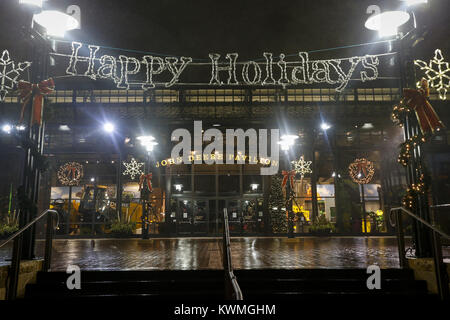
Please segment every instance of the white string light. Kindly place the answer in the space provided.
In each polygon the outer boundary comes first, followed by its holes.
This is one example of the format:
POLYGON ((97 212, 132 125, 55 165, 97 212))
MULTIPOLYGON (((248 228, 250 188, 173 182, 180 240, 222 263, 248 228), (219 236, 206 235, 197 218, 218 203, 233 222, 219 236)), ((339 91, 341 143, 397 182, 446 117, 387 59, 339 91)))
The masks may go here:
POLYGON ((290 83, 290 82, 287 77, 287 64, 284 60, 285 56, 284 54, 280 54, 280 59, 277 64, 280 67, 281 71, 281 76, 277 83, 283 86, 284 87, 290 83))
POLYGON ((143 165, 144 167, 144 163, 139 163, 133 158, 131 158, 131 160, 129 163, 125 161, 123 161, 123 165, 124 165, 126 169, 123 173, 124 176, 129 175, 133 181, 135 178, 135 176, 139 176, 143 174, 144 172, 140 169, 143 165))
POLYGON ((153 81, 153 75, 156 75, 162 73, 165 69, 166 67, 163 59, 159 57, 147 55, 143 57, 143 63, 146 64, 146 83, 142 85, 142 89, 144 90, 155 87, 155 85, 153 81), (158 65, 158 67, 155 71, 154 66, 154 65, 158 65))
POLYGON ((273 54, 268 52, 264 52, 263 54, 266 60, 266 77, 263 81, 262 84, 263 86, 268 85, 272 85, 276 84, 275 80, 273 77, 273 54))
POLYGON ((0 58, 0 102, 4 100, 5 97, 9 90, 13 90, 15 85, 19 82, 17 80, 21 72, 25 71, 32 63, 27 61, 19 63, 16 68, 14 61, 10 59, 10 55, 8 50, 4 50, 0 58))
POLYGON ((374 56, 365 56, 362 60, 362 64, 364 68, 371 70, 374 74, 371 76, 369 76, 366 71, 361 71, 361 74, 360 72, 362 82, 364 82, 370 80, 376 80, 378 77, 378 70, 377 66, 379 65, 379 61, 378 57, 374 56))
POLYGON ((249 85, 255 85, 261 82, 261 69, 257 63, 253 61, 250 61, 245 64, 244 65, 242 71, 242 76, 245 83, 249 85), (253 70, 254 74, 253 80, 250 80, 249 75, 249 70, 250 66, 253 66, 253 70))
POLYGON ((221 85, 225 84, 219 79, 219 71, 228 71, 229 77, 228 75, 227 85, 235 84, 234 85, 239 84, 237 80, 236 73, 236 61, 239 55, 236 53, 227 54, 226 57, 229 61, 229 65, 224 67, 219 65, 218 61, 221 55, 212 52, 209 56, 211 60, 211 77, 210 84, 221 85))
POLYGON ((102 79, 110 79, 117 83, 119 82, 119 78, 117 76, 117 62, 114 56, 103 55, 100 60, 100 62, 101 66, 99 68, 97 72, 97 76, 102 79))
POLYGON ((174 57, 167 57, 166 56, 165 61, 170 72, 172 73, 173 77, 171 81, 166 84, 166 87, 170 87, 176 83, 177 83, 181 74, 187 66, 188 64, 192 62, 192 58, 190 57, 182 57, 180 58, 181 62, 181 65, 178 69, 177 66, 178 58, 174 57))
MULTIPOLYGON (((431 88, 436 88, 439 94, 439 98, 446 101, 446 96, 447 90, 450 86, 450 78, 449 71, 450 73, 449 62, 444 62, 444 58, 440 49, 436 49, 434 57, 428 64, 424 61, 420 60, 414 60, 414 64, 420 67, 420 70, 425 70, 425 75, 429 84, 431 88)), ((420 87, 420 83, 418 83, 418 87, 420 87)))
POLYGON ((139 60, 133 57, 128 57, 120 54, 119 58, 121 67, 120 70, 120 79, 118 84, 117 85, 118 88, 127 89, 127 91, 130 87, 129 79, 129 75, 133 75, 138 74, 141 68, 141 65, 139 60), (134 67, 130 71, 129 67, 131 63, 134 67))
POLYGON ((188 65, 197 66, 209 65, 211 69, 211 77, 208 85, 220 86, 225 85, 260 85, 264 86, 277 85, 286 86, 292 84, 302 84, 325 83, 332 85, 339 85, 334 89, 339 92, 344 90, 350 80, 358 80, 363 82, 379 78, 378 69, 379 61, 378 57, 386 54, 358 56, 348 58, 321 60, 309 60, 308 52, 299 52, 297 61, 285 61, 286 55, 282 53, 278 55, 278 61, 274 61, 273 53, 263 52, 265 62, 250 61, 238 62, 238 53, 229 53, 225 55, 225 59, 220 61, 221 55, 216 53, 209 53, 210 62, 199 62, 193 63, 192 57, 168 57, 164 59, 160 57, 147 55, 140 59, 121 55, 118 58, 104 54, 101 58, 96 58, 99 46, 89 45, 89 56, 79 56, 80 49, 83 45, 78 42, 72 42, 72 52, 66 73, 70 75, 87 76, 93 79, 110 79, 114 81, 118 88, 128 89, 132 86, 140 86, 145 90, 153 88, 158 84, 169 88, 175 84, 182 85, 179 80, 181 75, 186 69, 188 65), (161 83, 155 81, 154 76, 162 73, 167 70, 171 75, 171 80, 161 83), (137 75, 142 72, 142 65, 145 65, 145 82, 130 80, 130 76, 137 75), (83 73, 77 70, 77 66, 80 62, 85 64, 85 69, 83 73), (221 80, 222 70, 229 74, 226 81, 221 80), (242 79, 238 80, 237 74, 238 66, 242 66, 241 73, 242 79), (361 69, 358 79, 352 78, 357 68, 361 69), (276 69, 278 80, 275 78, 273 65, 278 65, 276 69), (96 64, 100 64, 95 71, 96 64))
POLYGON ((305 174, 313 173, 310 167, 312 163, 312 161, 306 161, 305 162, 304 157, 303 155, 296 161, 291 161, 291 162, 294 166, 294 171, 298 174, 300 174, 301 179, 303 179, 305 174))

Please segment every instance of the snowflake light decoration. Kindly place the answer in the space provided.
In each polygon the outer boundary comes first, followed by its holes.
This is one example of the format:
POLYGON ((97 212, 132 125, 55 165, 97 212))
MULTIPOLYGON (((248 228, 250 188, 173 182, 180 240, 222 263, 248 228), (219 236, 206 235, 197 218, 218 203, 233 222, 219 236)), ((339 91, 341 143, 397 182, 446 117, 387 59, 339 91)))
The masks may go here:
POLYGON ((123 164, 126 168, 126 169, 123 173, 123 175, 130 175, 131 179, 133 179, 134 180, 136 175, 142 175, 144 172, 140 169, 143 165, 144 167, 144 163, 139 163, 133 158, 130 159, 132 160, 128 163, 124 161, 123 164))
POLYGON ((31 64, 31 62, 24 62, 18 63, 16 68, 14 61, 10 59, 10 56, 8 50, 4 50, 0 58, 0 102, 3 101, 8 91, 13 89, 16 84, 18 83, 17 78, 19 77, 20 73, 27 69, 31 64))
POLYGON ((294 171, 299 174, 300 174, 301 178, 302 179, 303 179, 305 174, 312 173, 312 171, 310 168, 312 161, 306 161, 304 160, 304 156, 302 155, 298 161, 291 161, 291 162, 294 166, 294 171))
MULTIPOLYGON (((420 70, 425 70, 425 75, 431 87, 436 88, 439 94, 439 98, 446 101, 446 96, 447 90, 450 86, 450 71, 449 62, 445 62, 440 48, 435 51, 434 59, 430 60, 428 64, 424 61, 420 60, 414 60, 414 64, 420 67, 420 70)), ((420 81, 417 86, 420 87, 420 81)))

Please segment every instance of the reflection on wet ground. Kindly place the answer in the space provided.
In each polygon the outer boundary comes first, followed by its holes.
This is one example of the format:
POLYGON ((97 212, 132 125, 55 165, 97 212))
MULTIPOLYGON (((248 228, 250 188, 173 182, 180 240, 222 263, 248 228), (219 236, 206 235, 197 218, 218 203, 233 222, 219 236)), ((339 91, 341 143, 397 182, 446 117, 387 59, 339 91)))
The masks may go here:
MULTIPOLYGON (((222 269, 221 254, 221 238, 174 238, 172 239, 152 239, 148 240, 132 239, 107 239, 85 240, 79 239, 55 240, 52 262, 52 270, 65 270, 69 264, 74 264, 83 269, 133 270, 140 269, 222 269)), ((322 238, 310 237, 290 239, 284 238, 267 238, 249 237, 247 238, 232 238, 231 247, 234 267, 238 269, 263 268, 365 268, 369 265, 376 264, 383 268, 398 268, 398 255, 395 237, 336 237, 322 238)), ((5 260, 10 257, 11 247, 0 248, 0 264, 9 264, 5 260)), ((37 241, 37 256, 43 256, 43 241, 37 241)))

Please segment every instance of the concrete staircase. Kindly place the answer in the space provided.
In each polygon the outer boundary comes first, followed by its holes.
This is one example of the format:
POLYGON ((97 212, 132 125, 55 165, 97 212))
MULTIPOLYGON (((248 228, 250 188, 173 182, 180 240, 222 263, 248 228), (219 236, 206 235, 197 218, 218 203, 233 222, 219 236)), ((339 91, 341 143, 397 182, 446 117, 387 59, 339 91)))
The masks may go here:
MULTIPOLYGON (((342 299, 348 301, 355 301, 355 299, 382 300, 386 301, 390 299, 410 301, 417 300, 437 300, 436 296, 428 294, 426 282, 415 280, 413 270, 389 269, 381 269, 381 290, 368 290, 366 283, 369 276, 364 269, 254 269, 252 270, 235 270, 235 274, 244 296, 244 300, 254 300, 258 301, 289 300, 303 301, 321 299, 342 299)), ((27 285, 25 299, 94 299, 111 300, 116 299, 153 300, 206 301, 224 300, 224 273, 220 270, 194 270, 190 271, 81 271, 81 290, 67 290, 66 281, 69 275, 64 272, 38 272, 37 283, 27 285)))

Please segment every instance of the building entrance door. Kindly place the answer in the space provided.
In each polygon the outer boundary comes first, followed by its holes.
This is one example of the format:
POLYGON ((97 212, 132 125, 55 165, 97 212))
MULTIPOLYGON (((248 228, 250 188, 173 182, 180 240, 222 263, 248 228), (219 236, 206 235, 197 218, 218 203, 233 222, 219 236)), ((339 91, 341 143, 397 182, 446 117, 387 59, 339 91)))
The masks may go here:
POLYGON ((177 235, 184 236, 223 236, 223 209, 227 207, 228 213, 230 230, 230 234, 235 236, 244 235, 258 234, 263 232, 262 205, 262 199, 255 197, 237 198, 223 198, 177 199, 176 227, 177 235))
POLYGON ((198 235, 205 235, 208 233, 209 215, 209 201, 204 200, 179 199, 177 203, 177 215, 176 219, 177 227, 177 235, 189 235, 193 236, 198 235))
POLYGON ((223 233, 223 209, 227 208, 229 222, 230 232, 231 235, 243 235, 258 234, 263 232, 262 205, 262 199, 250 197, 249 198, 233 199, 218 199, 217 222, 217 228, 219 235, 223 233))

